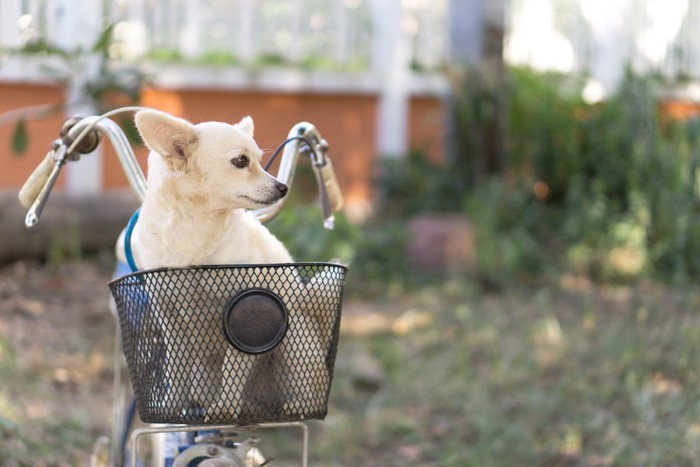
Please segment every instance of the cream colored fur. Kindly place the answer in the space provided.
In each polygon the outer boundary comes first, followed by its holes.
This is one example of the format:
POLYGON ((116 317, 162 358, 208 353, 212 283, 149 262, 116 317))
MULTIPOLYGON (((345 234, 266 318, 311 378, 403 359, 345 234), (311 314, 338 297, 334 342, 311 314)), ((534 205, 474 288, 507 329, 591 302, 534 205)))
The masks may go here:
POLYGON ((209 122, 193 125, 186 121, 155 110, 137 112, 135 120, 137 127, 149 149, 147 195, 132 237, 132 247, 136 264, 143 269, 211 264, 291 262, 292 258, 283 245, 246 210, 264 207, 280 200, 286 192, 286 187, 265 171, 261 165, 261 152, 253 138, 254 124, 249 116, 234 125, 217 122, 209 122), (235 167, 231 160, 242 156, 246 157, 250 163, 244 168, 235 167))
MULTIPOLYGON (((263 207, 279 201, 286 194, 286 187, 265 171, 261 165, 261 152, 253 138, 254 125, 250 116, 233 125, 217 122, 194 124, 159 111, 147 110, 135 114, 136 126, 149 149, 147 194, 130 242, 138 269, 219 264, 287 263, 293 260, 284 246, 246 210, 263 207), (236 166, 243 155, 249 163, 244 167, 236 166)), ((205 296, 207 290, 174 291, 170 297, 158 297, 158 300, 172 303, 164 318, 163 331, 169 339, 201 347, 203 339, 209 342, 192 364, 190 383, 184 384, 169 396, 186 412, 192 405, 206 411, 208 419, 212 410, 237 416, 237 409, 245 395, 245 378, 233 384, 222 372, 222 368, 235 367, 251 357, 231 350, 225 341, 221 328, 199 329, 194 334, 188 325, 188 320, 178 315, 180 294, 205 296), (201 394, 194 385, 214 387, 209 393, 201 394)), ((288 356, 284 353, 276 365, 283 370, 288 356)), ((291 412, 297 410, 298 403, 291 402, 288 406, 291 412)), ((295 394, 305 392, 305 387, 292 388, 295 394)), ((118 249, 124 243, 120 239, 118 249)))

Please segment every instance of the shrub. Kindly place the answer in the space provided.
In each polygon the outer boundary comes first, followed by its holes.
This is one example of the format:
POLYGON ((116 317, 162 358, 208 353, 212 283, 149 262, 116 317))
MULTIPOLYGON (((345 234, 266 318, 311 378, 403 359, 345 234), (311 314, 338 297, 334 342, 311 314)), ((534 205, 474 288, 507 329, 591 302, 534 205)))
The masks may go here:
POLYGON ((696 191, 698 144, 689 134, 689 124, 672 122, 664 127, 660 121, 654 83, 651 79, 627 73, 617 93, 601 105, 586 105, 580 99, 579 89, 563 88, 566 82, 524 70, 514 70, 511 83, 508 143, 508 173, 516 174, 520 186, 537 183, 546 188, 539 192, 539 201, 546 207, 537 237, 545 241, 553 231, 563 247, 563 265, 582 268, 591 275, 606 279, 627 278, 647 273, 666 278, 697 277, 700 273, 699 263, 693 260, 700 251, 700 229, 695 220, 700 204, 696 191))
POLYGON ((382 160, 376 185, 379 194, 375 218, 358 227, 341 220, 338 232, 323 235, 317 212, 289 213, 276 224, 287 235, 298 260, 309 254, 316 260, 337 257, 353 262, 353 271, 367 283, 389 283, 405 285, 407 281, 435 276, 411 269, 405 253, 407 220, 423 211, 462 212, 473 221, 477 242, 474 270, 483 283, 497 287, 510 280, 527 278, 552 269, 566 269, 602 280, 627 281, 648 275, 670 280, 684 280, 700 278, 700 134, 700 123, 661 122, 653 80, 627 72, 619 91, 602 104, 588 105, 581 100, 582 79, 510 68, 501 88, 495 87, 488 74, 468 73, 455 96, 455 155, 436 165, 419 152, 411 152, 406 158, 382 160), (493 156, 484 138, 503 126, 496 173, 478 159, 493 156))
POLYGON ((663 122, 659 114, 655 83, 652 78, 639 76, 627 71, 618 92, 602 104, 588 105, 581 98, 583 78, 537 73, 527 69, 511 68, 499 94, 488 81, 489 73, 469 72, 456 93, 456 158, 445 171, 458 174, 466 191, 464 209, 468 212, 478 231, 478 269, 488 278, 545 270, 548 266, 566 267, 605 280, 626 280, 648 274, 667 279, 695 278, 700 276, 700 201, 698 197, 698 166, 700 155, 698 122, 663 122), (493 174, 477 170, 485 164, 464 159, 493 158, 482 151, 474 134, 481 134, 500 119, 491 112, 474 110, 484 107, 503 110, 504 125, 500 172, 493 174), (496 106, 503 99, 508 105, 496 106))

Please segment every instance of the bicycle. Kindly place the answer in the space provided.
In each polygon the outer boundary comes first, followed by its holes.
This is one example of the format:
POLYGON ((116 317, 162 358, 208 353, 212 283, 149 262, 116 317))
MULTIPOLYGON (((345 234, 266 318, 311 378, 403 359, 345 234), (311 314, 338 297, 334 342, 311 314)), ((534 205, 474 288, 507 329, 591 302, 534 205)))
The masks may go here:
MULTIPOLYGON (((117 334, 114 367, 113 422, 111 440, 103 436, 94 444, 91 465, 142 465, 139 448, 141 436, 151 436, 152 465, 194 466, 219 465, 247 467, 268 465, 259 447, 258 431, 273 428, 301 429, 301 465, 307 466, 309 432, 304 420, 325 418, 338 340, 343 285, 347 267, 332 263, 295 263, 279 265, 216 265, 131 272, 119 263, 110 287, 117 334), (294 330, 308 309, 290 298, 300 284, 322 294, 324 300, 312 304, 321 324, 316 323, 318 342, 294 330), (187 385, 186 394, 204 390, 221 395, 236 392, 238 401, 206 410, 174 398, 180 385, 187 385), (221 382, 196 380, 196 363, 206 356, 212 346, 227 345, 221 382), (198 338, 174 338, 164 331, 166 316, 175 306, 180 316, 188 316, 188 332, 198 338), (291 363, 273 375, 265 362, 283 352, 291 363), (211 330, 211 321, 217 322, 218 336, 201 335, 200 321, 209 321, 202 329, 211 330), (175 305, 162 297, 171 296, 174 289, 189 291, 187 300, 178 294, 175 305), (131 429, 137 410, 142 421, 151 426, 131 429), (131 386, 122 378, 124 354, 131 386), (250 437, 240 442, 238 431, 247 431, 250 437), (129 397, 130 387, 136 397, 129 397)), ((111 117, 118 113, 138 111, 142 107, 124 107, 99 116, 67 118, 50 150, 19 191, 19 200, 27 210, 25 226, 35 228, 63 166, 93 152, 105 136, 109 139, 139 203, 146 196, 146 182, 127 137, 111 117)), ((277 178, 291 188, 299 156, 309 155, 318 186, 324 228, 333 229, 334 213, 342 208, 342 197, 328 153, 328 145, 314 125, 303 121, 295 125, 264 167, 267 171, 282 151, 277 178)), ((274 204, 253 212, 262 223, 273 219, 282 211, 288 196, 274 204)))

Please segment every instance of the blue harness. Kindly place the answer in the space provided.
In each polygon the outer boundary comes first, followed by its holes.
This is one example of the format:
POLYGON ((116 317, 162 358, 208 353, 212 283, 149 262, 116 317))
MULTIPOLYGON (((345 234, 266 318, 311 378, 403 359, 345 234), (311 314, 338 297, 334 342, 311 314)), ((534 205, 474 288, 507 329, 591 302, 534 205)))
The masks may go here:
POLYGON ((131 246, 131 239, 135 225, 138 220, 140 213, 140 207, 134 213, 129 220, 126 229, 124 239, 124 249, 127 263, 132 273, 138 271, 138 268, 136 264, 133 256, 133 252, 131 246))

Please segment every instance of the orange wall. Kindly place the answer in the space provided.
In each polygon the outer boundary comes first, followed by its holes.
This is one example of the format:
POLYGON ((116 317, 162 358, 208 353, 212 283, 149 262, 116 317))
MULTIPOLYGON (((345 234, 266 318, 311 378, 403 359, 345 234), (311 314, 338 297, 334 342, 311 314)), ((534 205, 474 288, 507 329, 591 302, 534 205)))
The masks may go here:
MULTIPOLYGON (((307 121, 315 125, 330 144, 330 154, 348 202, 368 200, 370 196, 369 175, 372 171, 375 136, 375 117, 376 99, 370 96, 254 93, 148 89, 143 94, 143 105, 160 109, 185 118, 195 123, 206 120, 216 120, 234 123, 246 115, 251 115, 255 122, 255 137, 260 147, 269 154, 285 139, 290 129, 299 121, 307 121)), ((105 182, 108 187, 122 185, 125 180, 114 157, 108 157, 105 161, 105 182)), ((139 155, 140 161, 145 159, 145 150, 140 150, 139 155)))
POLYGON ((662 117, 673 120, 685 121, 694 118, 700 117, 700 103, 684 100, 680 100, 666 99, 668 100, 661 101, 658 106, 662 117))
POLYGON ((409 144, 411 148, 421 150, 427 153, 431 160, 436 161, 440 161, 444 160, 445 152, 445 142, 447 109, 444 102, 440 98, 432 97, 413 97, 410 102, 408 129, 410 133, 409 136, 409 144))
MULTIPOLYGON (((58 137, 58 133, 63 119, 63 113, 57 113, 44 119, 32 119, 27 122, 28 146, 26 151, 21 154, 16 154, 12 151, 11 144, 12 138, 16 125, 14 121, 0 123, 0 188, 18 188, 48 152, 51 142, 58 137)), ((14 83, 1 83, 0 88, 0 114, 14 109, 45 104, 61 103, 64 95, 59 87, 45 85, 14 83)), ((59 179, 58 186, 62 183, 59 179)))
MULTIPOLYGON (((142 105, 160 109, 185 118, 195 123, 206 120, 235 122, 246 115, 252 115, 256 125, 255 136, 260 147, 270 153, 283 141, 294 124, 304 120, 314 124, 329 142, 331 156, 348 204, 366 205, 372 201, 372 181, 374 176, 378 96, 366 94, 344 94, 290 93, 188 90, 167 90, 150 88, 143 91, 142 105)), ((3 165, 0 175, 0 188, 18 188, 46 152, 50 144, 57 136, 63 117, 58 115, 52 118, 30 123, 31 144, 25 156, 20 158, 10 155, 9 146, 13 125, 0 126, 0 141, 7 142, 6 150, 0 153, 3 165)), ((411 100, 409 120, 409 145, 429 151, 433 159, 439 159, 443 154, 444 108, 439 98, 417 97, 411 100)), ((0 111, 48 102, 60 102, 62 95, 60 89, 54 87, 0 83, 0 111)), ((107 188, 126 186, 126 180, 110 145, 105 144, 104 183, 107 188)), ((146 150, 142 147, 136 147, 136 154, 145 171, 146 150)))

